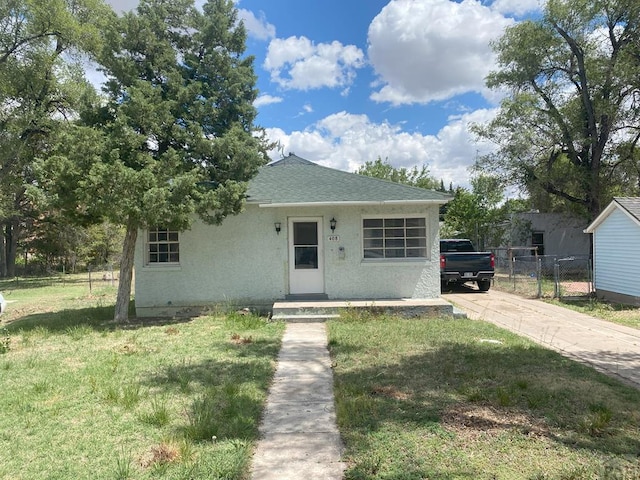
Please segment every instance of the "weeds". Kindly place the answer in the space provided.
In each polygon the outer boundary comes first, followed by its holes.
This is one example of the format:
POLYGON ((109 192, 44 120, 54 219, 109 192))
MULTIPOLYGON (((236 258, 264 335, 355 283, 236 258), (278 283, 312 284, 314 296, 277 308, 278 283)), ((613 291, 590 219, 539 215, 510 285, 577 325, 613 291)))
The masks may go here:
POLYGON ((0 331, 0 354, 4 354, 10 351, 11 347, 11 337, 6 329, 7 328, 1 328, 0 331))
POLYGON ((162 427, 170 423, 170 413, 167 405, 167 401, 165 397, 153 397, 151 404, 151 410, 140 415, 140 420, 145 423, 151 425, 158 427, 162 427))
POLYGON ((131 454, 126 452, 123 447, 116 459, 116 468, 114 474, 115 480, 128 480, 132 478, 133 464, 133 460, 131 454))

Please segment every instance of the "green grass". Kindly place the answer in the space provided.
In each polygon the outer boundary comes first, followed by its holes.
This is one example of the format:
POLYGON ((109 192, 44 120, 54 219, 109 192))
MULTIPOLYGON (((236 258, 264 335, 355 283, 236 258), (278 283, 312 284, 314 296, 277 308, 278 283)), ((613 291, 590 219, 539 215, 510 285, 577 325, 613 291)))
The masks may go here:
POLYGON ((168 320, 134 321, 120 327, 111 321, 115 291, 109 287, 89 293, 87 285, 49 285, 45 283, 24 289, 16 288, 6 297, 16 300, 2 320, 0 339, 8 338, 6 351, 0 351, 0 479, 181 479, 196 478, 247 479, 251 452, 258 435, 258 424, 279 348, 283 325, 252 316, 207 316, 180 322, 168 320))
POLYGON ((353 316, 329 323, 330 349, 334 365, 336 404, 339 427, 346 445, 347 479, 570 479, 637 478, 640 474, 638 454, 640 450, 640 392, 510 333, 483 322, 461 319, 406 320, 390 317, 353 316))
POLYGON ((584 299, 582 300, 575 300, 563 302, 556 300, 550 300, 552 303, 587 314, 591 316, 634 328, 640 328, 640 308, 628 305, 618 304, 614 304, 595 299, 584 299))

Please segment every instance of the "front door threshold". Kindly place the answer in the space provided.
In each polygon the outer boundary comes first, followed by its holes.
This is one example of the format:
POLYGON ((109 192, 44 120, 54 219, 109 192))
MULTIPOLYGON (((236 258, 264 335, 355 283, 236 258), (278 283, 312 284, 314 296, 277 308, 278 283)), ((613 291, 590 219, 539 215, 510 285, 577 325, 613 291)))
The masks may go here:
POLYGON ((324 293, 307 293, 303 294, 289 294, 285 295, 285 300, 290 301, 309 301, 324 300, 328 300, 328 295, 324 293))

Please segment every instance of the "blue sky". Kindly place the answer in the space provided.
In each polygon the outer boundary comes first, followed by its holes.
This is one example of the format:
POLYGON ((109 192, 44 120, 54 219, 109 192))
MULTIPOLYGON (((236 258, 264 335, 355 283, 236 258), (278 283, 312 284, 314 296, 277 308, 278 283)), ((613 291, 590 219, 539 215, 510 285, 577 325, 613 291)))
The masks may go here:
MULTIPOLYGON (((381 157, 396 167, 427 166, 433 176, 448 184, 469 186, 469 166, 477 155, 490 151, 491 145, 478 143, 469 132, 469 124, 486 122, 492 118, 500 99, 500 92, 490 92, 484 86, 484 78, 496 63, 488 43, 498 38, 506 27, 540 11, 541 0, 450 1, 446 0, 234 0, 248 31, 247 53, 254 56, 259 91, 257 123, 266 130, 270 139, 280 143, 280 149, 270 153, 274 160, 290 152, 329 167, 353 171, 365 162, 381 157)), ((137 3, 133 0, 109 0, 116 9, 131 9, 137 3)))

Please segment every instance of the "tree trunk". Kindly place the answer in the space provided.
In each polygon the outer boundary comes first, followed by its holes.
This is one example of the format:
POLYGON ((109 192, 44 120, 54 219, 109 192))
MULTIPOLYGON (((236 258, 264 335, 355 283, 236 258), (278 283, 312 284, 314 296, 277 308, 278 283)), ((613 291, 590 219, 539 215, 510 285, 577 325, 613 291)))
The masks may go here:
POLYGON ((138 228, 131 220, 128 224, 123 244, 122 257, 120 267, 120 273, 118 290, 114 316, 114 321, 119 322, 124 322, 128 321, 128 314, 131 295, 132 279, 134 259, 135 247, 138 232, 138 228))
POLYGON ((16 276, 16 266, 17 244, 19 232, 18 220, 12 219, 6 225, 5 233, 6 275, 8 278, 12 278, 16 276))
POLYGON ((3 278, 7 276, 6 260, 6 256, 5 239, 4 231, 0 228, 0 278, 3 278))

